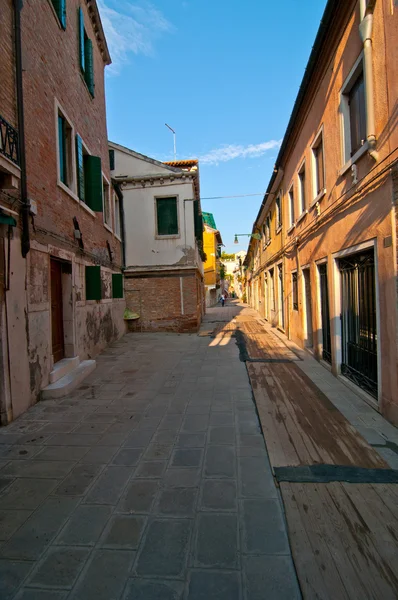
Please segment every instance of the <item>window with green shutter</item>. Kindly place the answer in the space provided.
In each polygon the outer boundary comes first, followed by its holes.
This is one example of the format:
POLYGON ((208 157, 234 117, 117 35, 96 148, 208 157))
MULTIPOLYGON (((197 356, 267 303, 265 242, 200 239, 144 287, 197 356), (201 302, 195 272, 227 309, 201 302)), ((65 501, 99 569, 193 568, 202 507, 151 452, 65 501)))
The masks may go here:
POLYGON ((80 200, 85 201, 84 167, 83 154, 83 145, 81 137, 78 135, 76 135, 76 154, 77 176, 77 186, 78 196, 80 200))
POLYGON ((79 52, 80 68, 90 93, 94 98, 94 91, 95 87, 94 78, 94 69, 93 46, 91 39, 87 35, 84 25, 84 15, 81 7, 79 7, 78 12, 79 36, 79 52))
POLYGON ((157 236, 163 236, 178 235, 179 231, 178 226, 178 222, 177 197, 166 197, 164 198, 156 198, 157 228, 157 236))
POLYGON ((83 74, 85 73, 85 56, 84 41, 85 37, 84 20, 83 12, 81 7, 79 7, 78 12, 79 34, 79 53, 80 67, 83 74))
POLYGON ((100 157, 84 154, 83 156, 84 178, 84 202, 95 212, 103 212, 103 201, 101 159, 100 157))
POLYGON ((112 276, 112 297, 115 298, 123 298, 123 274, 119 273, 113 273, 112 276))
POLYGON ((101 266, 86 266, 85 269, 86 298, 86 300, 101 300, 102 295, 101 274, 101 266))
POLYGON ((67 186, 67 170, 66 151, 67 153, 66 144, 66 123, 64 118, 62 115, 58 115, 58 145, 59 167, 59 177, 62 182, 67 186))
POLYGON ((58 110, 57 125, 58 151, 58 173, 59 181, 71 189, 73 189, 73 174, 72 155, 73 157, 72 148, 73 142, 72 127, 60 110, 58 110))
POLYGON ((61 25, 63 29, 66 29, 66 0, 52 0, 52 3, 59 20, 61 25))
POLYGON ((85 80, 90 93, 94 98, 94 86, 95 88, 94 79, 94 74, 93 51, 93 45, 91 39, 86 37, 84 45, 85 47, 85 63, 86 67, 85 74, 85 80))

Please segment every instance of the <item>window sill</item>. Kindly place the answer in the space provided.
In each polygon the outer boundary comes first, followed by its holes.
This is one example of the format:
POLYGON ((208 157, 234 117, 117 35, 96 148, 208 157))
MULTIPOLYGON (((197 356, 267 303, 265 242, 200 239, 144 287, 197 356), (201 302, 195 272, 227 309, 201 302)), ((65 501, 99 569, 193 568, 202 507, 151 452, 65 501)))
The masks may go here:
POLYGON ((326 188, 323 188, 314 199, 311 203, 310 206, 310 208, 314 207, 317 203, 321 201, 321 200, 326 194, 326 188))
POLYGON ((282 225, 280 225, 276 230, 276 234, 279 234, 282 230, 282 225))
POLYGON ((91 100, 95 99, 94 98, 94 97, 91 93, 89 89, 85 80, 84 76, 80 70, 80 76, 86 90, 91 100))
POLYGON ((109 232, 113 234, 113 231, 111 227, 104 221, 104 226, 109 232))
POLYGON ((89 214, 95 218, 96 218, 96 213, 82 201, 80 201, 80 203, 81 207, 85 209, 89 214))
POLYGON ((155 237, 155 239, 160 240, 177 239, 178 239, 181 237, 180 234, 172 235, 160 235, 156 234, 155 237))
POLYGON ((297 217, 296 225, 302 220, 303 220, 308 213, 308 210, 304 210, 298 218, 297 217))
POLYGON ((365 154, 369 149, 369 144, 367 140, 361 147, 345 164, 339 172, 339 176, 341 176, 345 174, 359 158, 365 154))
POLYGON ((288 234, 292 233, 295 228, 296 224, 294 222, 288 230, 287 229, 287 234, 288 234))
POLYGON ((115 233, 114 234, 115 238, 120 242, 122 242, 121 236, 119 234, 115 233))
POLYGON ((78 196, 65 184, 59 179, 57 181, 57 185, 72 198, 78 203, 80 203, 80 200, 78 196))

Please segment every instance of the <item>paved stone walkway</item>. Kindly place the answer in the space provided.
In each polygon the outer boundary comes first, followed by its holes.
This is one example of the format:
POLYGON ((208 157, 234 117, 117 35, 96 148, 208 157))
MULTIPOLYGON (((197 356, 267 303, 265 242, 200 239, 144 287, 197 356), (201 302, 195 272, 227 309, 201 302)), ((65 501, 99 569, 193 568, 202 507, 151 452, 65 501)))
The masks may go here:
MULTIPOLYGON (((40 402, 0 434, 0 600, 95 600, 294 600, 301 597, 290 553, 280 499, 273 480, 245 368, 233 338, 219 343, 211 338, 192 335, 130 333, 97 358, 97 368, 76 393, 59 402, 40 402)), ((204 328, 212 321, 228 320, 244 308, 227 301, 227 306, 209 309, 204 328)))

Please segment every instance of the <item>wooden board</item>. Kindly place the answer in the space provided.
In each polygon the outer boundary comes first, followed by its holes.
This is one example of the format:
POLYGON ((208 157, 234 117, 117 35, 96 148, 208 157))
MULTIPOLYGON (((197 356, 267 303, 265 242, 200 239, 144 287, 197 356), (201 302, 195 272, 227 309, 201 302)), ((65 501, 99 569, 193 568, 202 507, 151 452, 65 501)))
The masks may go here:
POLYGON ((272 466, 287 466, 321 464, 329 464, 355 466, 366 468, 388 468, 387 463, 366 441, 310 379, 293 363, 269 363, 247 362, 248 371, 262 426, 272 466))
POLYGON ((398 485, 385 486, 381 485, 336 483, 320 484, 300 484, 283 482, 280 486, 286 513, 290 543, 304 599, 320 598, 324 600, 342 598, 353 600, 372 599, 395 600, 398 596, 398 505, 382 501, 387 487, 391 495, 398 494, 398 485))

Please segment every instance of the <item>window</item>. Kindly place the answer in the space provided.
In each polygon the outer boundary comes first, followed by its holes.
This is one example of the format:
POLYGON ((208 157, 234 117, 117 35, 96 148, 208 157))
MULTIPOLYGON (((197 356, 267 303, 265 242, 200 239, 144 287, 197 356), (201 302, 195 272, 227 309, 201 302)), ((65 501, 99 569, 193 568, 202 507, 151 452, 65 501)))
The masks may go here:
POLYGON ((315 197, 322 193, 325 187, 324 168, 324 159, 323 140, 323 136, 321 132, 318 136, 314 145, 312 148, 313 157, 314 179, 314 197, 315 197))
POLYGON ((114 225, 114 232, 119 238, 121 234, 120 227, 120 202, 118 197, 116 193, 114 195, 114 220, 115 218, 114 225))
POLYGON ((62 113, 58 110, 58 169, 59 181, 71 189, 73 188, 72 148, 72 127, 62 113))
POLYGON ((267 240, 266 224, 264 223, 262 227, 262 232, 263 242, 264 246, 267 240))
POLYGON ((179 234, 178 222, 177 197, 165 197, 161 198, 156 198, 157 236, 175 236, 179 234))
POLYGON ((101 158, 89 154, 84 146, 82 139, 79 135, 76 135, 76 159, 77 181, 77 190, 79 199, 86 204, 89 208, 95 212, 103 212, 103 180, 101 166, 101 158))
POLYGON ((267 242, 270 242, 271 240, 271 221, 270 216, 267 216, 266 221, 266 238, 267 242))
POLYGON ((355 154, 364 143, 366 138, 366 124, 365 101, 364 78, 362 73, 361 73, 348 94, 349 116, 350 123, 351 145, 351 157, 355 154))
POLYGON ((66 29, 66 0, 51 0, 53 6, 58 18, 61 25, 63 29, 66 29))
POLYGON ((294 310, 298 311, 298 287, 297 276, 297 272, 293 272, 295 273, 292 273, 292 294, 293 310, 294 310))
POLYGON ((294 194, 293 185, 288 192, 289 200, 289 209, 290 227, 292 227, 295 223, 295 217, 294 198, 294 194))
POLYGON ((115 169, 115 150, 113 149, 109 149, 109 157, 110 171, 116 170, 115 169))
POLYGON ((123 298, 123 277, 122 273, 113 273, 112 276, 112 298, 123 298))
POLYGON ((365 151, 367 147, 366 142, 366 106, 365 89, 363 67, 363 54, 361 54, 357 60, 343 85, 341 92, 341 101, 340 106, 342 117, 344 148, 344 155, 343 159, 345 164, 361 150, 365 151))
POLYGON ((110 198, 109 193, 110 193, 110 189, 109 185, 105 179, 103 178, 102 194, 103 196, 103 207, 104 223, 110 227, 112 227, 111 214, 110 198))
POLYGON ((93 43, 87 35, 84 25, 84 18, 82 10, 80 6, 78 10, 79 30, 79 55, 81 71, 91 96, 94 97, 94 72, 93 49, 93 43))
POLYGON ((101 300, 102 298, 101 270, 101 266, 85 266, 85 274, 86 300, 101 300))
POLYGON ((274 276, 274 269, 269 270, 270 280, 270 307, 271 311, 275 311, 275 295, 274 276))
POLYGON ((276 212, 276 231, 277 231, 281 228, 282 224, 282 218, 281 203, 281 199, 279 196, 276 200, 275 204, 276 212))
POLYGON ((299 190, 299 202, 300 216, 306 209, 306 191, 305 189, 306 183, 305 168, 305 164, 304 163, 298 174, 299 190))

